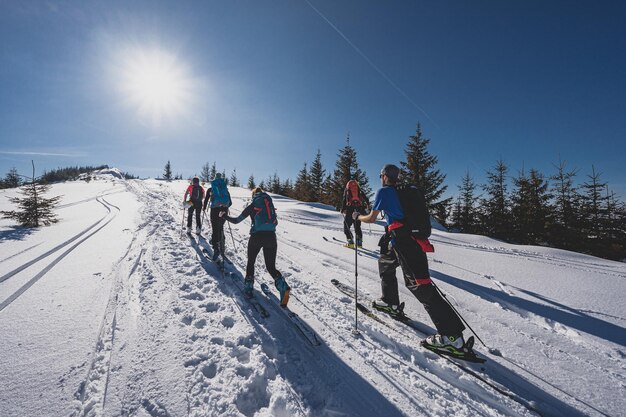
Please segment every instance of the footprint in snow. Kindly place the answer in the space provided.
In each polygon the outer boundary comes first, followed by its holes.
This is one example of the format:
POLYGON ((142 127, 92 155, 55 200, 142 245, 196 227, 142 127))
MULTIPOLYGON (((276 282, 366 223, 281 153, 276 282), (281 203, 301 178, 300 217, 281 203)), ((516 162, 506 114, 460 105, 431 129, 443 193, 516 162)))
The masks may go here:
POLYGON ((182 298, 184 298, 190 300, 195 300, 202 301, 205 299, 204 295, 201 294, 197 292, 193 292, 188 294, 182 296, 182 298))
POLYGON ((205 308, 206 311, 209 312, 209 313, 218 311, 220 308, 220 304, 211 302, 206 304, 201 306, 201 307, 205 308))
POLYGON ((235 325, 235 320, 231 317, 224 317, 221 322, 221 324, 225 327, 230 329, 231 328, 235 325))
POLYGON ((215 377, 217 373, 217 366, 215 363, 211 363, 202 367, 201 371, 203 375, 207 378, 211 379, 215 377))
POLYGON ((201 329, 205 327, 207 323, 205 319, 200 319, 194 323, 194 326, 199 329, 201 329))

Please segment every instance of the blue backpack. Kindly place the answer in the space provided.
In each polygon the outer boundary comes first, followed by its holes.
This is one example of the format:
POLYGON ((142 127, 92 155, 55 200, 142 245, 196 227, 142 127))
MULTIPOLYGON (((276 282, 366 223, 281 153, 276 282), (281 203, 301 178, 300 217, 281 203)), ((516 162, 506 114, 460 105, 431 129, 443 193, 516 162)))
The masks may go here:
POLYGON ((211 181, 212 194, 210 208, 218 207, 229 207, 232 205, 232 201, 224 179, 222 178, 217 178, 211 181))
POLYGON ((251 204, 255 212, 252 229, 254 232, 263 231, 275 231, 278 223, 274 206, 271 197, 267 194, 263 192, 255 194, 251 204))

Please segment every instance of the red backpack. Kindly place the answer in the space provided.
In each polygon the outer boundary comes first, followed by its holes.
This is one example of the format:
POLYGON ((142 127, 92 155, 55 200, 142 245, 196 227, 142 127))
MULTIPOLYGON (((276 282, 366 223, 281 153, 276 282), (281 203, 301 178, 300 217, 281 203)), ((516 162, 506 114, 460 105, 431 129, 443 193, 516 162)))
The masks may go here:
POLYGON ((354 180, 350 180, 346 185, 346 202, 348 206, 362 206, 363 202, 360 195, 360 189, 358 183, 354 180))

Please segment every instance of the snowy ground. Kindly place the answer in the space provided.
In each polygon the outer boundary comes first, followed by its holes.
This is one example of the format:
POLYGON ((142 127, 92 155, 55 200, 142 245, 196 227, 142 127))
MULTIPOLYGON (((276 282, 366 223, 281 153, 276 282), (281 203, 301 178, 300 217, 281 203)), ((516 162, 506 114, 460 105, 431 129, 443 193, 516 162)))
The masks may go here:
MULTIPOLYGON (((422 307, 404 287, 400 293, 408 315, 423 323, 421 333, 394 321, 388 327, 360 314, 361 338, 354 338, 354 301, 333 287, 331 278, 354 285, 354 253, 331 238, 343 239, 341 215, 322 206, 274 197, 279 216, 277 265, 293 289, 289 307, 317 333, 321 346, 309 344, 260 290, 255 296, 271 314, 264 319, 242 298, 236 283, 244 269, 249 220, 228 229, 226 244, 234 275, 224 277, 200 252, 208 242, 181 237, 183 181, 125 180, 106 175, 97 180, 55 184, 50 193, 64 195, 58 212, 62 222, 32 232, 14 227, 8 220, 0 220, 0 416, 402 416, 626 416, 626 265, 560 250, 506 244, 485 237, 434 231, 432 239, 437 251, 429 257, 433 278, 493 353, 477 341, 476 350, 489 361, 485 365, 464 364, 487 384, 418 345, 419 339, 433 329, 422 307)), ((365 225, 364 249, 358 257, 361 297, 375 298, 380 292, 375 246, 382 227, 365 225)), ((232 213, 238 214, 249 199, 249 190, 234 188, 232 213)), ((257 264, 257 282, 271 283, 260 255, 257 264)), ((10 209, 6 197, 15 195, 15 189, 0 191, 0 210, 10 209)))

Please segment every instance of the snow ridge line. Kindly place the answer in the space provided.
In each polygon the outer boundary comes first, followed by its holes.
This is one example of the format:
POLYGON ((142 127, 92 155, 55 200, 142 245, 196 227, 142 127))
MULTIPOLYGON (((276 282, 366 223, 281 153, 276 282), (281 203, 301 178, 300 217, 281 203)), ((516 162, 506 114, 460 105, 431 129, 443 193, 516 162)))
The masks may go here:
MULTIPOLYGON (((111 208, 105 200, 99 196, 95 199, 107 209, 107 213, 100 219, 76 235, 39 256, 0 277, 0 283, 4 282, 18 273, 54 253, 78 239, 102 222, 111 214, 111 208)), ((119 210, 119 208, 115 207, 119 210)))
MULTIPOLYGON (((77 247, 106 226, 116 217, 117 213, 115 213, 104 223, 99 227, 84 237, 65 251, 55 259, 42 270, 0 304, 0 312, 13 302, 46 274, 58 263, 77 247)), ((108 216, 112 213, 111 209, 107 205, 106 200, 103 204, 109 211, 108 216)), ((57 250, 66 245, 68 241, 55 249, 57 250)), ((72 241, 86 233, 82 232, 79 236, 72 238, 72 241)), ((44 258, 40 257, 36 261, 44 258)), ((49 252, 46 256, 50 254, 49 252)))

